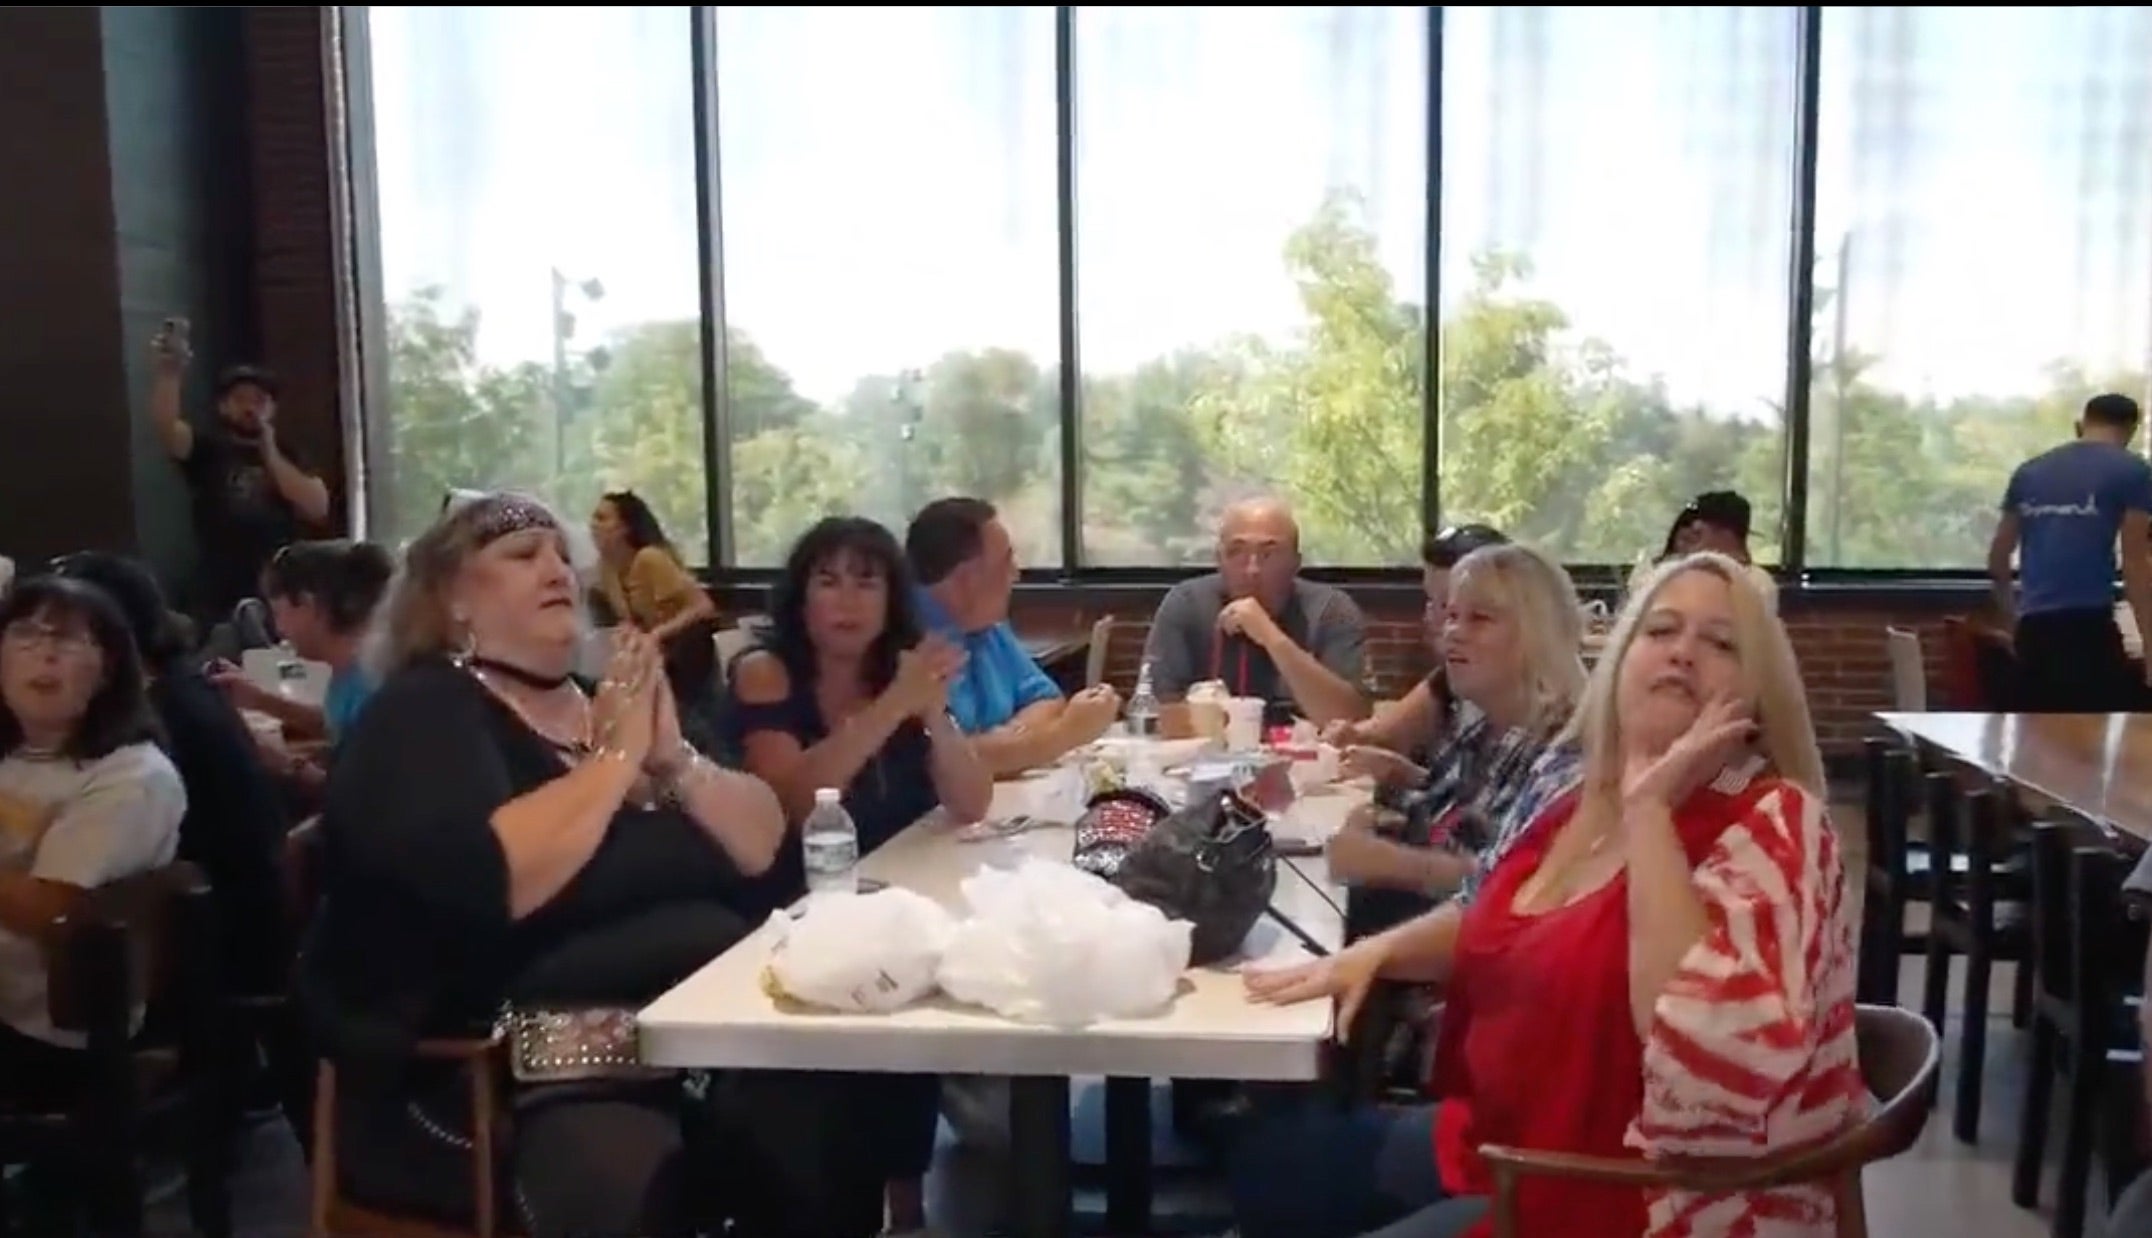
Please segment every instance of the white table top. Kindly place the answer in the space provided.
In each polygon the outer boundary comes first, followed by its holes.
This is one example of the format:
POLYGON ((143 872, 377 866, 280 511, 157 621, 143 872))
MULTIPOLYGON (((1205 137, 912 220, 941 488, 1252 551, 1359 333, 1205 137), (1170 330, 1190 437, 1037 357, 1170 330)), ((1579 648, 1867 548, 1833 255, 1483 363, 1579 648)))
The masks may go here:
MULTIPOLYGON (((1075 1031, 1018 1024, 940 996, 886 1016, 780 1010, 760 982, 773 937, 766 925, 654 1002, 639 1014, 644 1059, 657 1065, 746 1069, 855 1070, 928 1073, 1310 1080, 1317 1078, 1332 1015, 1327 1002, 1280 1008, 1250 1004, 1232 963, 1188 971, 1181 994, 1167 1012, 1147 1018, 1106 1021, 1075 1031)), ((990 843, 961 843, 947 826, 929 818, 863 860, 862 874, 915 890, 958 909, 962 879, 986 864, 1028 853, 1067 862, 1074 836, 1067 827, 1049 827, 990 843)), ((1319 941, 1334 943, 1341 937, 1340 895, 1329 887, 1320 858, 1281 865, 1275 904, 1319 941)), ((1280 824, 1279 833, 1327 836, 1366 791, 1330 787, 1301 801, 1280 824)), ((1268 916, 1251 931, 1243 956, 1256 959, 1300 958, 1304 951, 1268 916)), ((1029 788, 1014 782, 996 788, 997 817, 1029 803, 1029 788)))

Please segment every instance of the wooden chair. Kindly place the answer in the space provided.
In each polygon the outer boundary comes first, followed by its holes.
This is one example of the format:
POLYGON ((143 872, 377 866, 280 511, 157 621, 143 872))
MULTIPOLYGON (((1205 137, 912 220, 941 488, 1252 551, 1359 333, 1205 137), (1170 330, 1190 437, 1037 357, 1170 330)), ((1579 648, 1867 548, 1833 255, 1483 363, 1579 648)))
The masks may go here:
POLYGON ((2091 830, 2071 821, 2041 824, 2034 840, 2035 915, 2038 973, 2028 1077, 2012 1179, 2012 1201, 2027 1209, 2036 1206, 2048 1142, 2053 1085, 2059 1073, 2066 1087, 2062 1152, 2051 1232, 2055 1238, 2076 1238, 2084 1232, 2096 1143, 2105 1142, 2109 1187, 2117 1191, 2136 1171, 2132 1149, 2141 1091, 2136 1085, 2142 1061, 2134 1015, 2125 997, 2137 987, 2147 944, 2146 926, 2127 914, 2120 890, 2131 864, 2091 830))
POLYGON ((1114 616, 1109 615, 1100 618, 1093 624, 1086 653, 1085 687, 1094 687, 1105 682, 1109 664, 1108 658, 1115 621, 1114 616))
POLYGON ((1917 633, 1892 626, 1886 628, 1886 644, 1894 709, 1903 712, 1924 712, 1930 709, 1926 665, 1921 642, 1917 633))
MULTIPOLYGON (((392 1215, 345 1200, 340 1193, 336 1149, 337 1071, 334 1062, 322 1061, 315 1066, 310 1108, 311 1196, 308 1238, 502 1238, 514 1231, 501 1222, 494 1147, 504 1135, 501 1076, 504 1063, 498 1038, 422 1040, 417 1049, 420 1058, 461 1064, 469 1081, 473 1120, 472 1159, 473 1226, 466 1230, 428 1219, 392 1215)), ((310 922, 320 896, 321 843, 317 818, 305 823, 288 837, 285 864, 287 893, 295 920, 302 928, 310 922)))
POLYGON ((1953 1119, 1953 1132, 1961 1142, 1976 1145, 1982 1108, 1990 978, 1995 962, 2016 963, 2014 1010, 2029 1010, 2034 966, 2030 917, 2031 889, 2027 869, 2005 867, 2005 860, 2017 851, 2003 797, 1986 787, 1962 793, 1954 774, 1939 772, 1926 776, 1932 856, 1949 856, 1949 863, 1935 866, 1922 1011, 1933 1026, 1942 1027, 1947 1014, 1947 990, 1953 955, 1962 955, 1966 962, 1961 1000, 1962 1025, 1953 1119))
POLYGON ((0 1164, 49 1162, 69 1166, 78 1177, 94 1233, 140 1234, 144 1201, 136 1163, 145 1146, 176 1147, 184 1153, 190 1218, 200 1235, 223 1238, 233 1232, 228 1187, 234 1145, 226 1116, 234 1083, 224 1047, 229 1037, 228 1009, 218 970, 220 940, 210 888, 198 867, 182 862, 91 890, 80 912, 53 925, 45 943, 49 1008, 54 1027, 84 1034, 91 1078, 87 1091, 67 1112, 48 1113, 0 1107, 0 1164), (147 1008, 140 1034, 131 1028, 136 1007, 147 1008))
POLYGON ((319 1065, 313 1108, 312 1196, 308 1238, 501 1238, 517 1231, 504 1225, 498 1214, 500 1196, 496 1173, 495 1142, 505 1136, 505 1119, 502 1113, 500 1075, 503 1064, 498 1038, 423 1040, 417 1048, 420 1058, 460 1063, 469 1082, 473 1119, 471 1160, 474 1222, 468 1230, 431 1220, 391 1215, 347 1201, 340 1195, 335 1141, 337 1080, 335 1064, 325 1061, 319 1065))
POLYGON ((1867 770, 1864 821, 1867 843, 1864 878, 1867 890, 1861 913, 1857 999, 1869 1004, 1896 1004, 1903 955, 1927 953, 1926 933, 1907 933, 1904 922, 1908 904, 1927 904, 1933 900, 1932 858, 1926 843, 1909 838, 1916 765, 1914 756, 1891 738, 1871 737, 1863 742, 1867 770))
POLYGON ((1928 1118, 1939 1073, 1940 1037, 1933 1026, 1917 1015, 1891 1007, 1860 1006, 1856 1016, 1860 1067, 1869 1090, 1882 1102, 1867 1119, 1822 1144, 1755 1159, 1642 1160, 1532 1151, 1493 1146, 1480 1149, 1495 1177, 1494 1221, 1496 1238, 1524 1238, 1516 1220, 1518 1182, 1527 1175, 1548 1176, 1652 1190, 1678 1190, 1717 1194, 1742 1193, 1817 1182, 1831 1183, 1838 1202, 1837 1238, 1868 1238, 1860 1174, 1866 1165, 1900 1155, 1918 1139, 1928 1118))

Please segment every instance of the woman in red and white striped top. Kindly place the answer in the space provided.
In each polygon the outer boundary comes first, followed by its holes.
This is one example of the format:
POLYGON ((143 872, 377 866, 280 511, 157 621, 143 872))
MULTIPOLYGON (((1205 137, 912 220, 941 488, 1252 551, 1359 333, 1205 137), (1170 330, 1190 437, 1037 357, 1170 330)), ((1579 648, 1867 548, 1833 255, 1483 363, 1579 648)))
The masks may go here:
MULTIPOLYGON (((1828 1138, 1859 1118, 1868 1100, 1854 1056, 1852 939, 1835 836, 1825 814, 1822 768, 1790 645, 1737 565, 1711 554, 1665 564, 1634 597, 1617 625, 1572 727, 1584 750, 1584 780, 1524 830, 1467 911, 1446 907, 1318 963, 1248 976, 1255 997, 1282 1002, 1335 994, 1348 1017, 1377 975, 1445 984, 1433 1113, 1357 1117, 1399 1131, 1433 1128, 1436 1169, 1409 1199, 1397 1187, 1338 1209, 1336 1232, 1414 1238, 1487 1233, 1485 1222, 1462 1228, 1460 1197, 1485 1196, 1492 1182, 1477 1149, 1487 1144, 1606 1156, 1761 1156, 1828 1138)), ((1736 1233, 1762 1238, 1822 1238, 1836 1229, 1830 1190, 1810 1186, 1718 1197, 1645 1197, 1632 1189, 1529 1176, 1519 1185, 1520 1232, 1569 1238, 1678 1238, 1736 1233)), ((1311 1166, 1310 1190, 1334 1197, 1342 1166, 1311 1166)), ((1291 1189, 1269 1157, 1271 1197, 1291 1189)), ((1360 1134, 1356 1145, 1388 1152, 1392 1140, 1360 1134)))

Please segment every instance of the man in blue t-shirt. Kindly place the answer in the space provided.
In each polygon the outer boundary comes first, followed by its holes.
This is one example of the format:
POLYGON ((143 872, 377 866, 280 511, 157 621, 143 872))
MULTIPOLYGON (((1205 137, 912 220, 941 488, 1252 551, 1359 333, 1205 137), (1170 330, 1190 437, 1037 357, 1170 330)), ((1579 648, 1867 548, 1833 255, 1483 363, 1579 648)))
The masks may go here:
POLYGON ((2152 633, 2152 465, 2129 449, 2142 415, 2135 399, 2110 392, 2090 399, 2077 426, 2077 438, 2019 465, 2009 480, 1987 561, 1997 607, 2006 618, 2015 615, 2015 647, 2020 677, 2018 710, 2025 712, 2105 712, 2141 708, 2146 700, 2146 671, 2128 658, 2113 608, 2118 556, 2124 594, 2141 633, 2152 633), (2019 558, 2015 596, 2012 590, 2012 552, 2019 558))
POLYGON ((919 587, 918 606, 923 627, 965 650, 967 662, 949 689, 949 708, 960 729, 973 737, 975 749, 997 778, 1053 762, 1071 750, 1098 738, 1117 718, 1120 702, 1112 687, 1098 684, 1066 700, 1020 642, 1006 619, 1018 570, 1012 540, 992 504, 978 499, 957 497, 937 500, 919 511, 906 532, 906 553, 919 587))

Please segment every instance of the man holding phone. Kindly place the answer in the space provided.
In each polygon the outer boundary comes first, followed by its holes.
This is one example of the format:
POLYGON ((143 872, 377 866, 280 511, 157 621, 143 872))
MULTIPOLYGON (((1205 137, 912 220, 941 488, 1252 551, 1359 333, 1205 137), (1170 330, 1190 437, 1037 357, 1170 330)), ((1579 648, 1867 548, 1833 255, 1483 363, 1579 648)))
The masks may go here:
POLYGON ((232 366, 219 374, 214 389, 216 417, 209 425, 192 424, 183 412, 181 387, 192 355, 186 319, 167 319, 152 345, 156 376, 149 404, 154 427, 167 452, 182 468, 191 493, 199 562, 191 600, 199 618, 212 623, 225 617, 242 600, 257 593, 260 571, 277 549, 297 539, 303 526, 324 524, 329 515, 329 493, 325 483, 279 442, 275 431, 276 381, 268 371, 249 365, 232 366))

